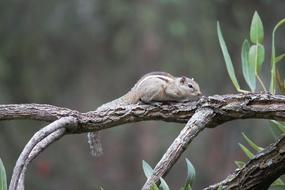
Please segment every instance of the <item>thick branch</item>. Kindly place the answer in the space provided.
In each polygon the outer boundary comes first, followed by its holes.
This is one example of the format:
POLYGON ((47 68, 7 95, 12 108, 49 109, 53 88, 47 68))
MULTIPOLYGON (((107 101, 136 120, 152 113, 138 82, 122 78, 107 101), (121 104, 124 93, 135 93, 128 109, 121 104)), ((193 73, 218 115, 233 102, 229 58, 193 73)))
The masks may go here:
POLYGON ((48 105, 33 104, 7 105, 0 105, 0 120, 23 119, 30 119, 46 121, 53 121, 59 118, 69 116, 77 118, 79 125, 68 130, 69 133, 80 133, 100 130, 131 122, 136 122, 146 120, 161 120, 171 122, 175 122, 186 123, 193 114, 197 108, 204 107, 211 107, 217 115, 216 120, 217 124, 236 119, 257 118, 272 119, 285 121, 285 96, 265 94, 240 94, 236 95, 220 95, 204 97, 199 101, 195 102, 175 103, 157 103, 154 105, 138 105, 120 106, 108 109, 99 113, 95 111, 85 113, 81 113, 77 111, 48 105))
POLYGON ((193 115, 184 128, 173 142, 154 169, 153 173, 148 179, 144 185, 142 189, 143 190, 149 190, 151 186, 152 185, 158 182, 160 178, 161 177, 165 176, 167 173, 172 167, 180 157, 190 143, 198 134, 200 132, 208 126, 212 120, 215 114, 212 109, 208 108, 202 108, 197 110, 195 114, 193 115))
POLYGON ((221 182, 203 189, 205 190, 216 190, 220 186, 224 189, 229 189, 233 190, 237 189, 248 190, 265 190, 280 176, 285 173, 285 135, 279 140, 265 149, 265 150, 257 154, 253 159, 249 160, 247 164, 241 169, 236 171, 231 175, 221 182))

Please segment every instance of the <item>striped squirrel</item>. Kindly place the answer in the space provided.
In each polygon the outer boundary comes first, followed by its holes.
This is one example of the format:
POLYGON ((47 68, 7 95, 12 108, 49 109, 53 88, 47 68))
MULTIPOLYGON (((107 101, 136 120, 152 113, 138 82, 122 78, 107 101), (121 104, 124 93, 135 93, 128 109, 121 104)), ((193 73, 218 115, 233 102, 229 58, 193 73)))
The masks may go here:
MULTIPOLYGON (((96 111, 99 111, 114 107, 126 105, 139 103, 140 101, 144 103, 148 103, 158 101, 158 102, 167 101, 188 101, 197 99, 201 94, 199 86, 193 79, 188 78, 184 76, 180 77, 175 77, 168 73, 164 72, 152 72, 143 76, 134 86, 131 90, 121 97, 105 104, 97 108, 96 111)), ((89 143, 92 156, 99 156, 103 153, 102 150, 102 146, 100 140, 100 132, 88 132, 88 143, 89 143)))

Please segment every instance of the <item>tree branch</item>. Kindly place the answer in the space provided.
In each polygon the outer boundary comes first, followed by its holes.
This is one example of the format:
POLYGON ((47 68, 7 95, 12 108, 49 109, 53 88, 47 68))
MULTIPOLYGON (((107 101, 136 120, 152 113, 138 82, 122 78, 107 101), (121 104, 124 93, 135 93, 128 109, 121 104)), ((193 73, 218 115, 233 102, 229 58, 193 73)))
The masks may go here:
MULTIPOLYGON (((0 120, 25 119, 31 119, 51 122, 64 117, 72 118, 77 123, 66 128, 65 133, 81 133, 101 130, 126 123, 135 122, 146 120, 161 120, 169 122, 175 122, 186 123, 193 114, 200 109, 211 110, 214 116, 209 123, 205 124, 208 127, 215 127, 224 122, 237 119, 258 118, 271 119, 285 121, 285 96, 265 94, 238 94, 236 95, 220 95, 205 97, 196 102, 170 103, 157 103, 148 105, 142 104, 112 107, 99 112, 93 111, 85 113, 81 113, 75 110, 48 105, 35 104, 5 105, 0 105, 0 120)), ((16 177, 11 180, 11 186, 17 187, 19 177, 25 172, 24 163, 28 163, 31 161, 25 162, 33 149, 38 146, 42 140, 48 138, 49 134, 54 133, 58 129, 54 129, 46 134, 38 134, 39 136, 44 135, 33 142, 29 142, 33 143, 31 147, 27 145, 18 160, 14 171, 16 177)), ((157 175, 165 175, 182 153, 184 149, 201 129, 190 132, 185 128, 185 139, 177 153, 172 153, 168 152, 171 156, 161 173, 157 165, 157 175)), ((195 123, 191 124, 193 119, 189 121, 189 126, 194 126, 195 123)), ((48 144, 52 143, 55 139, 51 139, 48 144)), ((205 127, 201 124, 201 128, 205 127)), ((59 134, 58 138, 62 137, 59 134)), ((13 188, 9 190, 14 190, 13 188)))
POLYGON ((232 175, 230 175, 224 180, 214 185, 211 185, 203 190, 217 190, 220 185, 222 189, 231 189, 254 190, 265 190, 280 176, 285 173, 285 136, 284 136, 273 144, 269 146, 264 150, 256 155, 253 159, 249 160, 247 164, 241 169, 236 170, 232 175))
POLYGON ((35 146, 31 152, 28 157, 25 161, 24 165, 19 177, 18 182, 17 189, 22 190, 24 190, 24 181, 27 168, 29 163, 35 158, 45 149, 52 143, 59 139, 60 138, 65 134, 66 130, 65 128, 60 128, 53 132, 38 143, 35 146))
POLYGON ((196 110, 198 108, 204 107, 206 106, 212 108, 217 115, 216 120, 217 124, 236 119, 256 118, 271 119, 285 121, 285 96, 280 95, 260 94, 238 94, 234 95, 219 95, 204 97, 197 102, 171 103, 157 103, 148 105, 144 104, 140 105, 139 104, 126 106, 120 106, 104 110, 100 112, 93 111, 85 113, 81 113, 75 110, 48 105, 34 104, 24 104, 0 105, 0 120, 25 119, 29 119, 45 121, 53 121, 62 117, 72 116, 78 120, 79 125, 73 127, 68 129, 68 133, 82 133, 100 130, 131 122, 136 122, 148 120, 161 120, 169 122, 173 122, 186 123, 196 110))
POLYGON ((199 133, 209 125, 213 118, 215 114, 212 109, 208 108, 199 108, 195 113, 188 122, 184 128, 173 142, 154 169, 153 173, 147 180, 142 189, 143 190, 149 190, 151 186, 159 181, 160 177, 164 177, 167 173, 172 167, 180 157, 190 143, 198 134, 199 133))
POLYGON ((57 120, 43 128, 34 134, 34 135, 24 148, 18 159, 14 168, 10 183, 9 190, 14 190, 19 189, 21 190, 24 188, 22 184, 18 189, 18 186, 18 185, 22 183, 23 185, 23 181, 19 183, 19 180, 22 173, 22 180, 24 180, 24 173, 26 170, 26 168, 30 161, 37 155, 38 155, 39 151, 46 147, 51 143, 58 139, 60 137, 61 133, 64 133, 65 129, 64 130, 60 130, 61 129, 65 127, 76 125, 77 123, 76 119, 72 117, 64 117, 57 120), (49 136, 53 133, 56 133, 56 135, 49 136), (41 148, 40 146, 45 146, 41 148), (46 144, 44 144, 45 142, 46 140, 46 144), (47 140, 44 139, 47 138, 47 140))

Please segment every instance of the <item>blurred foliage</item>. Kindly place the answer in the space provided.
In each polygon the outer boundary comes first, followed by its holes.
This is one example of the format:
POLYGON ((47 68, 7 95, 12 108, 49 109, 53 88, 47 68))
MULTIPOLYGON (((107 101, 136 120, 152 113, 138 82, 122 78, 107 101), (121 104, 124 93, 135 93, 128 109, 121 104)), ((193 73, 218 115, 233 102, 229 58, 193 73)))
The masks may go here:
MULTIPOLYGON (((176 1, 172 0, 141 1, 91 0, 53 1, 33 0, 1 0, 0 7, 0 103, 46 103, 84 111, 94 110, 101 104, 122 95, 145 73, 158 70, 169 72, 175 75, 185 75, 196 78, 204 95, 230 93, 235 92, 223 66, 215 25, 218 19, 222 26, 234 67, 237 71, 241 71, 240 56, 241 43, 250 26, 249 21, 256 9, 260 14, 265 28, 271 29, 284 15, 285 2, 281 0, 228 1, 222 0, 207 1, 189 0, 176 1)), ((90 156, 85 134, 67 136, 51 146, 38 158, 33 163, 28 171, 27 182, 27 189, 94 189, 102 186, 106 189, 136 189, 146 181, 140 168, 140 160, 148 160, 152 163, 156 162, 176 136, 183 124, 156 122, 137 123, 104 131, 103 138, 104 156, 95 160, 90 156)), ((201 135, 184 154, 189 155, 199 173, 195 181, 193 189, 199 189, 222 178, 234 169, 233 161, 239 159, 243 156, 235 145, 239 140, 241 131, 245 131, 259 144, 267 144, 270 135, 262 130, 254 130, 261 127, 260 121, 228 123, 223 127, 208 131, 201 135)), ((32 134, 47 123, 26 121, 0 122, 0 154, 5 164, 8 181, 18 155, 32 134)), ((184 159, 175 166, 166 179, 171 189, 178 189, 183 182, 184 159)), ((260 77, 269 82, 267 70, 269 60, 265 59, 260 77)), ((277 40, 275 45, 277 53, 284 52, 285 44, 277 40)), ((270 33, 265 30, 264 37, 264 46, 270 44, 270 33)), ((280 27, 275 38, 279 39, 284 30, 280 27)), ((285 69, 281 61, 278 65, 278 71, 285 69)), ((245 81, 240 81, 241 89, 246 85, 245 81)), ((237 78, 241 78, 241 72, 236 72, 237 78)))

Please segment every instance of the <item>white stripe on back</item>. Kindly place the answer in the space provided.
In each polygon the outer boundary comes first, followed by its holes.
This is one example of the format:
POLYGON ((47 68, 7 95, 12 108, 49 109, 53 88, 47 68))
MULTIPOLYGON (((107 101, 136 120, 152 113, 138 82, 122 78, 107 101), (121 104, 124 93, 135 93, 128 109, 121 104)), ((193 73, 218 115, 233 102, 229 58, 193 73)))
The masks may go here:
POLYGON ((137 84, 134 86, 138 87, 144 82, 148 79, 152 78, 156 78, 161 80, 163 80, 159 78, 164 78, 166 80, 173 80, 173 78, 167 76, 161 75, 150 75, 148 76, 143 79, 137 84))

